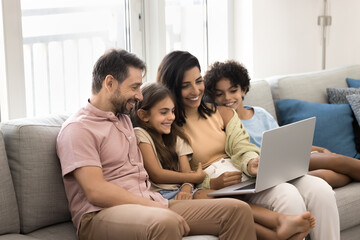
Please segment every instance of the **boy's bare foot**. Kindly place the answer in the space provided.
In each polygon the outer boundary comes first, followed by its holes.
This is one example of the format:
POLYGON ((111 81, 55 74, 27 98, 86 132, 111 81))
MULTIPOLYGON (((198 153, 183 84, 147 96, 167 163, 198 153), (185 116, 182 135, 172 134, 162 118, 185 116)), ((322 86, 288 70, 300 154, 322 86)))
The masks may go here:
POLYGON ((314 217, 309 213, 311 212, 305 212, 299 215, 289 215, 281 214, 278 219, 278 224, 277 231, 276 231, 279 239, 301 239, 309 233, 311 229, 315 227, 315 221, 314 217))

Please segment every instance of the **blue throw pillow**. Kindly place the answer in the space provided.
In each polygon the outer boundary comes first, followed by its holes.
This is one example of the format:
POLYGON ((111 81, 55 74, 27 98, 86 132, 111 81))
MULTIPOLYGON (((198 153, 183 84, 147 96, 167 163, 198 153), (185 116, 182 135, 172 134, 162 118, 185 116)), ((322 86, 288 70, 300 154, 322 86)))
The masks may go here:
POLYGON ((346 78, 346 81, 348 85, 348 87, 353 88, 360 88, 360 80, 350 78, 346 78))
POLYGON ((313 145, 326 148, 333 152, 351 157, 356 157, 357 153, 355 144, 355 140, 353 126, 354 117, 351 108, 348 104, 333 104, 313 103, 292 99, 286 99, 282 100, 278 100, 277 105, 280 115, 281 125, 284 125, 311 117, 316 116, 316 122, 314 136, 313 145))

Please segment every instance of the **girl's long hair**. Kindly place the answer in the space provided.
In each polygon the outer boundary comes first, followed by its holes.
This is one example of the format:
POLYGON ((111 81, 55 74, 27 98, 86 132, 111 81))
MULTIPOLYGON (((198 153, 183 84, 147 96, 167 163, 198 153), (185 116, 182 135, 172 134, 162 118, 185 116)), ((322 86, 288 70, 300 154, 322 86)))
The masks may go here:
MULTIPOLYGON (((198 59, 187 51, 173 51, 165 56, 160 65, 158 69, 157 76, 157 81, 162 83, 171 90, 171 91, 175 96, 176 102, 176 122, 179 127, 186 123, 186 116, 181 93, 181 87, 185 72, 195 67, 197 67, 201 71, 200 65, 198 59)), ((210 107, 205 103, 202 97, 200 105, 198 108, 198 112, 201 117, 206 119, 206 116, 209 116, 216 111, 216 107, 210 107)))
POLYGON ((158 83, 152 83, 147 85, 142 88, 143 100, 137 103, 136 107, 132 113, 132 117, 134 125, 140 127, 144 129, 148 132, 152 139, 154 143, 157 155, 161 163, 163 168, 168 170, 179 171, 178 157, 176 151, 176 144, 177 136, 181 137, 185 142, 189 143, 188 139, 184 133, 180 129, 176 124, 172 123, 170 134, 164 134, 160 135, 149 123, 143 121, 138 117, 137 112, 140 109, 144 109, 149 115, 151 109, 153 106, 167 97, 170 97, 175 104, 174 98, 170 90, 162 84, 158 83))

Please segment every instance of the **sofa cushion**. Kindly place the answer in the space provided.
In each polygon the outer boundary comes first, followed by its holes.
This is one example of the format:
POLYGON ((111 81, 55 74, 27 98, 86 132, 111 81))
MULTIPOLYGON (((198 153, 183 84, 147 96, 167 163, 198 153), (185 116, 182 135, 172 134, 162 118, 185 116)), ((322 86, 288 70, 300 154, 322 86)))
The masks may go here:
POLYGON ((246 94, 244 101, 244 105, 251 106, 259 106, 263 108, 269 112, 274 118, 274 119, 278 119, 277 118, 274 105, 270 87, 267 81, 263 80, 258 80, 260 81, 251 81, 250 91, 246 94))
POLYGON ((360 182, 352 182, 343 187, 334 189, 338 208, 339 212, 340 222, 340 229, 343 230, 351 227, 360 224, 360 219, 357 214, 360 212, 360 182))
POLYGON ((315 116, 317 118, 315 128, 313 145, 324 147, 335 153, 341 154, 352 157, 356 157, 357 153, 355 145, 354 131, 352 125, 354 120, 351 108, 350 108, 349 104, 335 104, 313 103, 292 99, 277 100, 277 106, 279 110, 281 126, 283 125, 315 116))
POLYGON ((76 229, 72 223, 73 222, 65 222, 67 223, 62 223, 50 226, 40 229, 37 230, 28 234, 28 236, 30 236, 34 237, 38 239, 42 239, 47 240, 47 239, 56 240, 65 240, 63 239, 70 240, 77 240, 76 229))
POLYGON ((5 234, 7 235, 2 235, 0 236, 0 240, 40 240, 38 239, 30 236, 19 234, 5 234))
POLYGON ((269 81, 274 100, 287 99, 296 99, 309 102, 328 103, 326 88, 347 88, 346 77, 360 79, 360 65, 352 65, 350 66, 345 66, 332 69, 328 69, 314 72, 303 73, 283 76, 277 76, 266 79, 269 81))
POLYGON ((28 233, 46 226, 71 220, 70 214, 63 184, 60 165, 56 152, 56 139, 61 126, 67 116, 54 116, 46 118, 24 119, 13 120, 2 124, 1 129, 3 131, 5 144, 7 152, 9 164, 12 176, 19 209, 20 223, 20 229, 22 233, 28 233))
POLYGON ((20 233, 20 224, 17 205, 13 183, 11 176, 7 158, 3 139, 3 135, 0 130, 0 234, 15 233, 20 233))
MULTIPOLYGON (((334 104, 349 104, 349 101, 347 100, 347 96, 350 95, 354 94, 359 95, 360 93, 360 88, 327 88, 327 92, 329 101, 329 103, 334 104)), ((360 127, 357 120, 354 120, 353 125, 354 132, 355 138, 355 145, 358 153, 360 153, 360 127)), ((356 103, 353 102, 354 107, 351 107, 354 113, 354 114, 356 118, 356 114, 354 110, 355 108, 356 110, 356 103)))
POLYGON ((348 87, 353 88, 360 88, 360 79, 358 80, 359 79, 346 78, 346 81, 348 85, 348 87))
POLYGON ((327 92, 329 104, 348 104, 348 102, 346 98, 347 95, 358 94, 360 94, 360 89, 354 88, 327 88, 326 90, 327 92))

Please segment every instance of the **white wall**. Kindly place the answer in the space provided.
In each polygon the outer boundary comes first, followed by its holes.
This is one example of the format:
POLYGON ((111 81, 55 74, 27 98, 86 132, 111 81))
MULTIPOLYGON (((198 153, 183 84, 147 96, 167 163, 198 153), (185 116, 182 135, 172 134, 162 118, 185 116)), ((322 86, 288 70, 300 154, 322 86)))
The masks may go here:
MULTIPOLYGON (((322 50, 321 29, 317 24, 317 17, 322 14, 323 0, 253 0, 253 78, 260 78, 278 75, 320 70, 322 67, 322 50)), ((332 17, 332 24, 329 31, 328 39, 326 63, 326 68, 334 67, 349 64, 356 64, 360 63, 360 18, 359 14, 360 8, 360 1, 356 0, 328 0, 330 3, 330 14, 332 17)))
POLYGON ((330 29, 329 36, 327 59, 327 67, 334 67, 342 65, 353 64, 360 64, 360 0, 332 0, 331 5, 332 25, 330 29))

